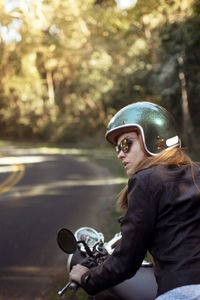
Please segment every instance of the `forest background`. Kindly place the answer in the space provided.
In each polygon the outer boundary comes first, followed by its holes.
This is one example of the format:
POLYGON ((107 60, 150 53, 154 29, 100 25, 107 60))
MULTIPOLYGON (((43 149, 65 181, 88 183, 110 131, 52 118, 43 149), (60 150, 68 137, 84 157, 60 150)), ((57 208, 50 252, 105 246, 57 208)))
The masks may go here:
POLYGON ((133 5, 126 9, 120 9, 113 0, 58 0, 54 1, 46 0, 35 1, 31 0, 6 1, 0 0, 0 131, 0 138, 18 141, 40 141, 54 143, 78 142, 89 139, 98 144, 104 140, 105 129, 109 120, 119 109, 128 104, 139 101, 150 101, 161 105, 172 112, 177 121, 184 143, 196 151, 199 151, 200 109, 199 97, 200 89, 200 0, 139 0, 133 5))

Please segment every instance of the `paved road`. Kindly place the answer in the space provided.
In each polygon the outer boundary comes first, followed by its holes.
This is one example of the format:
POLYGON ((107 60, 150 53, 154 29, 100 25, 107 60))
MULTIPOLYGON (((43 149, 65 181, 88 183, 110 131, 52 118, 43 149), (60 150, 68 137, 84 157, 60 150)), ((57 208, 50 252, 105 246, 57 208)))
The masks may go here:
POLYGON ((101 214, 105 212, 112 201, 113 186, 109 184, 111 180, 107 170, 97 166, 77 156, 45 154, 37 150, 12 148, 1 149, 0 166, 0 255, 0 300, 30 300, 41 299, 40 297, 46 290, 51 282, 64 271, 66 259, 64 254, 58 248, 56 241, 56 234, 59 228, 64 227, 74 230, 81 226, 92 226, 101 231, 101 214))

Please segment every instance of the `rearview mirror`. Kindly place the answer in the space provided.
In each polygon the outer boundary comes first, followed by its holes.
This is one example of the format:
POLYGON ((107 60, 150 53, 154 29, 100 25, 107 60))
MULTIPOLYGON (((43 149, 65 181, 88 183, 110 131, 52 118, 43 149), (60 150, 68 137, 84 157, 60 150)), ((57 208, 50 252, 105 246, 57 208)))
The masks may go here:
POLYGON ((63 228, 59 230, 57 236, 57 242, 59 246, 65 253, 70 254, 75 252, 77 248, 77 242, 75 237, 73 233, 69 230, 65 228, 63 228))

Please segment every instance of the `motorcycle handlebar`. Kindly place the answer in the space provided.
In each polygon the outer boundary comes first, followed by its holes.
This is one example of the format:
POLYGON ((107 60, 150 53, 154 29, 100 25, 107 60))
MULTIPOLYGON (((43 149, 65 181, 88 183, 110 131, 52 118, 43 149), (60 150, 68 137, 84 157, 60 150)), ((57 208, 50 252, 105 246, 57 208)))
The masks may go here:
POLYGON ((59 296, 62 296, 68 289, 72 291, 76 291, 78 289, 79 285, 77 282, 73 281, 72 282, 68 282, 58 293, 59 296))
POLYGON ((73 291, 76 291, 78 289, 79 285, 77 282, 73 281, 72 281, 69 286, 69 289, 73 291))

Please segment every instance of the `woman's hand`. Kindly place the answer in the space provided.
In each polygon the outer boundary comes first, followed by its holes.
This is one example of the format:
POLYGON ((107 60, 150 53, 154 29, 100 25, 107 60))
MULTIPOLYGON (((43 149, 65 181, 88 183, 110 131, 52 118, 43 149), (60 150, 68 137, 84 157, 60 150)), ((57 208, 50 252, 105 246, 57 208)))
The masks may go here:
POLYGON ((73 267, 69 275, 70 281, 75 281, 81 285, 81 279, 82 275, 88 271, 89 269, 86 267, 79 264, 78 264, 74 266, 73 267))

